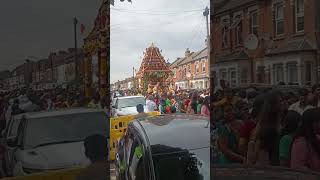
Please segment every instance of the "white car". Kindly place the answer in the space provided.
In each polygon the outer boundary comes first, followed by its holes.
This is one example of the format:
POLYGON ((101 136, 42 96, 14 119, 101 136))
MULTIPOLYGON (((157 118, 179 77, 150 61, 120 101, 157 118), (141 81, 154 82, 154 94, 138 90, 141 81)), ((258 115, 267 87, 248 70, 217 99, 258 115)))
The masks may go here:
POLYGON ((79 108, 75 109, 30 113, 14 116, 13 116, 4 134, 5 139, 4 140, 8 149, 5 155, 5 163, 7 174, 14 176, 22 176, 34 173, 78 167, 87 167, 90 163, 89 159, 85 156, 85 151, 83 142, 86 137, 95 134, 100 134, 109 137, 109 124, 107 121, 106 114, 102 111, 91 109, 79 108))
POLYGON ((112 103, 113 115, 115 116, 119 116, 134 115, 138 114, 136 107, 138 104, 142 104, 144 107, 144 112, 148 112, 146 106, 146 101, 145 97, 141 96, 126 96, 124 97, 118 97, 114 99, 112 103))

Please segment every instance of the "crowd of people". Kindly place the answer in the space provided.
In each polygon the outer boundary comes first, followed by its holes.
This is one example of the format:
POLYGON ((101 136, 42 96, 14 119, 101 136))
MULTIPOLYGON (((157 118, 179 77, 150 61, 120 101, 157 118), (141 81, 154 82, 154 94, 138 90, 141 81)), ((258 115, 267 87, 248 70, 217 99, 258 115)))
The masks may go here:
POLYGON ((162 114, 182 113, 193 114, 199 114, 210 117, 210 94, 209 90, 194 90, 190 91, 184 90, 169 90, 161 92, 153 93, 155 92, 150 92, 142 93, 138 91, 136 92, 128 90, 120 93, 121 96, 132 96, 136 95, 141 96, 146 96, 146 112, 158 111, 162 114))
POLYGON ((60 109, 76 107, 85 107, 103 109, 107 109, 107 102, 108 104, 107 98, 101 98, 99 93, 95 93, 92 98, 86 98, 84 93, 74 88, 58 88, 50 90, 33 90, 25 88, 17 90, 13 91, 3 92, 0 95, 0 130, 2 130, 6 127, 7 121, 11 119, 9 118, 13 115, 29 112, 60 109))
POLYGON ((211 162, 218 164, 236 164, 281 166, 289 168, 316 171, 320 171, 320 85, 314 85, 311 89, 303 88, 298 88, 297 93, 269 88, 257 93, 249 94, 244 90, 235 91, 229 88, 216 91, 213 95, 211 101, 211 150, 211 162))

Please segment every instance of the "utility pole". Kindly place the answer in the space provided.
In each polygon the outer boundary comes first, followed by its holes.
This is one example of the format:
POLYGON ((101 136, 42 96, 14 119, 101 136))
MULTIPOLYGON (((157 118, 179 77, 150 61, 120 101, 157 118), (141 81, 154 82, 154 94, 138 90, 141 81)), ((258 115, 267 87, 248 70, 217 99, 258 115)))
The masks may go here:
POLYGON ((211 84, 211 79, 212 77, 210 65, 211 65, 210 56, 210 49, 211 51, 210 44, 210 40, 209 25, 209 13, 210 15, 209 9, 210 8, 206 7, 204 13, 203 11, 203 15, 206 17, 206 21, 207 35, 207 54, 208 58, 209 70, 209 81, 211 85, 211 87, 215 87, 213 86, 215 85, 211 84))
POLYGON ((132 79, 133 84, 133 88, 131 89, 135 89, 135 77, 134 76, 135 68, 133 66, 133 81, 132 79))
POLYGON ((74 41, 75 45, 74 43, 75 51, 74 49, 75 56, 75 60, 74 58, 75 64, 75 80, 77 84, 79 79, 78 66, 77 50, 77 25, 78 21, 76 17, 74 17, 74 41))

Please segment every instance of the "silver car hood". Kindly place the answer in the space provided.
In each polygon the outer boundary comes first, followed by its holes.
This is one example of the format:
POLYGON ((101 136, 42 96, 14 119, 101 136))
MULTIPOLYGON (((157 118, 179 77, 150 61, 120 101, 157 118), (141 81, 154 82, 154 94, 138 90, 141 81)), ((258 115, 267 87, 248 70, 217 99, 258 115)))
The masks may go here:
POLYGON ((17 157, 22 163, 23 167, 33 169, 48 169, 46 170, 55 169, 61 169, 73 167, 84 167, 89 165, 90 161, 85 155, 85 151, 84 147, 83 142, 73 142, 75 143, 70 143, 50 145, 27 150, 21 150, 17 152, 17 157))

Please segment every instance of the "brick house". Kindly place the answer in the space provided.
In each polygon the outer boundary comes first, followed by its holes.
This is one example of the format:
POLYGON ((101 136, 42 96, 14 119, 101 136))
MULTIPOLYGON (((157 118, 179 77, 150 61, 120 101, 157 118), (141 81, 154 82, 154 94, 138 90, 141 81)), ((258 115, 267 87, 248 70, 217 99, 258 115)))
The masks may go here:
POLYGON ((133 88, 134 80, 134 78, 132 77, 128 78, 127 78, 121 81, 118 81, 113 84, 113 90, 128 90, 133 88))
POLYGON ((215 79, 215 85, 220 80, 225 80, 233 87, 244 85, 251 83, 259 83, 275 85, 280 83, 304 85, 316 83, 318 79, 318 59, 319 55, 318 51, 316 27, 319 20, 317 12, 320 3, 316 0, 244 0, 240 1, 236 0, 219 0, 214 5, 214 13, 212 19, 212 24, 211 33, 213 37, 212 44, 214 51, 211 56, 213 65, 212 68, 215 79))
POLYGON ((173 81, 175 84, 176 88, 187 89, 206 89, 210 87, 209 76, 209 65, 207 48, 205 48, 197 52, 190 52, 189 48, 185 51, 185 55, 183 58, 179 58, 170 65, 170 68, 173 72, 173 81))

